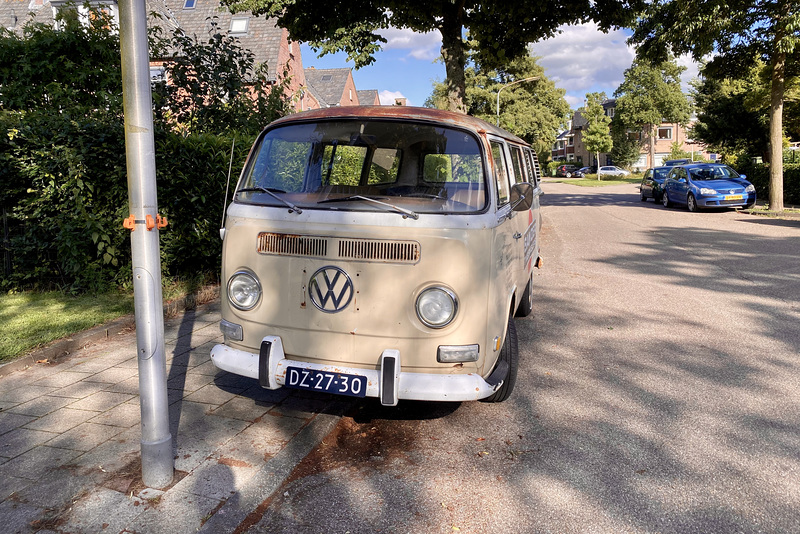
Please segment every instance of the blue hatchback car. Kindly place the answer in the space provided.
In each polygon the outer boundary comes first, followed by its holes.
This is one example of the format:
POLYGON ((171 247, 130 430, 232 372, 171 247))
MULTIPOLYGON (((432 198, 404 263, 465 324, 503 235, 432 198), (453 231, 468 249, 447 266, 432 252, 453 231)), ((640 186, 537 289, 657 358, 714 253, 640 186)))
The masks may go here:
POLYGON ((756 198, 755 187, 741 175, 725 164, 700 163, 676 166, 671 169, 663 184, 662 203, 665 207, 670 207, 676 204, 687 206, 690 211, 697 211, 702 208, 729 207, 741 207, 750 208, 755 204, 756 198))

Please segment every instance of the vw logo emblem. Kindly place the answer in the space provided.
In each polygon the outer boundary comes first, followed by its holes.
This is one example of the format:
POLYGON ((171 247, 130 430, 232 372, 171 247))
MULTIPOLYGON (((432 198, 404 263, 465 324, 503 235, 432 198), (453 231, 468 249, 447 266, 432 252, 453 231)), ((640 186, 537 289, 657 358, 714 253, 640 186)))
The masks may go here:
POLYGON ((316 271, 312 276, 309 283, 308 289, 311 300, 316 308, 326 313, 336 313, 345 309, 351 302, 354 292, 352 281, 345 271, 337 267, 327 266, 316 271))

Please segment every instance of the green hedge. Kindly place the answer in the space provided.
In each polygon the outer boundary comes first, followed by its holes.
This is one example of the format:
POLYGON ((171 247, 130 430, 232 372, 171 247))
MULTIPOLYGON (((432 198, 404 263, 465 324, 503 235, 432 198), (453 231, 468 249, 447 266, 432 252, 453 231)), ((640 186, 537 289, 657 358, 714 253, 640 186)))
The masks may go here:
MULTIPOLYGON (((749 158, 741 158, 736 166, 736 170, 741 173, 746 175, 748 180, 756 186, 757 197, 762 200, 768 200, 769 196, 769 166, 766 164, 752 163, 749 158)), ((800 206, 800 164, 784 164, 783 168, 784 174, 783 178, 784 200, 784 205, 800 206)))
MULTIPOLYGON (((0 207, 5 215, 1 236, 9 235, 3 242, 0 288, 10 290, 58 288, 73 291, 100 290, 129 283, 131 276, 130 231, 122 228, 122 221, 129 213, 123 126, 119 120, 100 117, 77 120, 62 115, 6 112, 0 114, 0 126, 9 134, 0 140, 0 178, 4 186, 0 192, 0 207)), ((166 275, 193 277, 202 272, 218 273, 221 248, 219 234, 233 135, 200 134, 185 137, 169 131, 156 134, 156 159, 159 212, 168 218, 169 226, 161 232, 162 266, 166 275)), ((237 177, 254 137, 236 137, 232 182, 237 177)))

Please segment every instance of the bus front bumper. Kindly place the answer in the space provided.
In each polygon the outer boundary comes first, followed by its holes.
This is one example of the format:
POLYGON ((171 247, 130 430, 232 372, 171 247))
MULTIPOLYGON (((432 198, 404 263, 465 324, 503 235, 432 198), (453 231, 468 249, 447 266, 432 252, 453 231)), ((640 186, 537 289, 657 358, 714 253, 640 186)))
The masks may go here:
POLYGON ((366 377, 365 396, 379 398, 383 405, 395 406, 399 399, 433 401, 468 401, 486 398, 496 391, 502 384, 502 380, 492 380, 495 373, 487 380, 475 373, 461 374, 443 374, 404 372, 401 368, 401 359, 399 351, 391 349, 384 350, 380 357, 380 369, 367 369, 317 364, 287 359, 279 336, 265 336, 258 354, 231 348, 222 344, 215 345, 211 352, 211 360, 218 369, 259 380, 262 387, 269 389, 277 389, 287 384, 287 371, 288 367, 313 370, 326 373, 353 375, 366 377))

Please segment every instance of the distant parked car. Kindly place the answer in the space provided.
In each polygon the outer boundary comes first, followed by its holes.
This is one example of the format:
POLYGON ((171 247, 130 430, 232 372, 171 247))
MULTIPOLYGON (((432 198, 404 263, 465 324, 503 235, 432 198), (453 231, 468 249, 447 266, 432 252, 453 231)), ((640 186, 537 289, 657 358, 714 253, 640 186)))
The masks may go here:
POLYGON ((666 166, 659 166, 647 170, 643 177, 640 187, 641 200, 645 202, 647 198, 653 198, 655 203, 660 203, 663 191, 662 186, 671 168, 666 166))
POLYGON ((669 167, 673 166, 689 164, 693 163, 693 160, 686 158, 681 158, 683 159, 679 159, 667 160, 663 162, 663 165, 669 167))
POLYGON ((577 166, 573 165, 565 164, 561 164, 556 169, 556 177, 568 177, 566 178, 574 177, 579 177, 575 175, 578 170, 577 166))
POLYGON ((605 175, 624 176, 630 175, 630 172, 624 169, 614 166, 600 166, 597 174, 605 175))
POLYGON ((712 164, 702 163, 672 167, 663 185, 662 204, 666 207, 670 207, 675 204, 686 205, 689 211, 695 212, 702 208, 723 207, 741 207, 750 208, 755 204, 756 198, 755 187, 741 175, 729 166, 722 164, 712 164))
POLYGON ((594 174, 598 171, 596 166, 587 166, 579 169, 578 172, 585 176, 587 174, 594 174))

